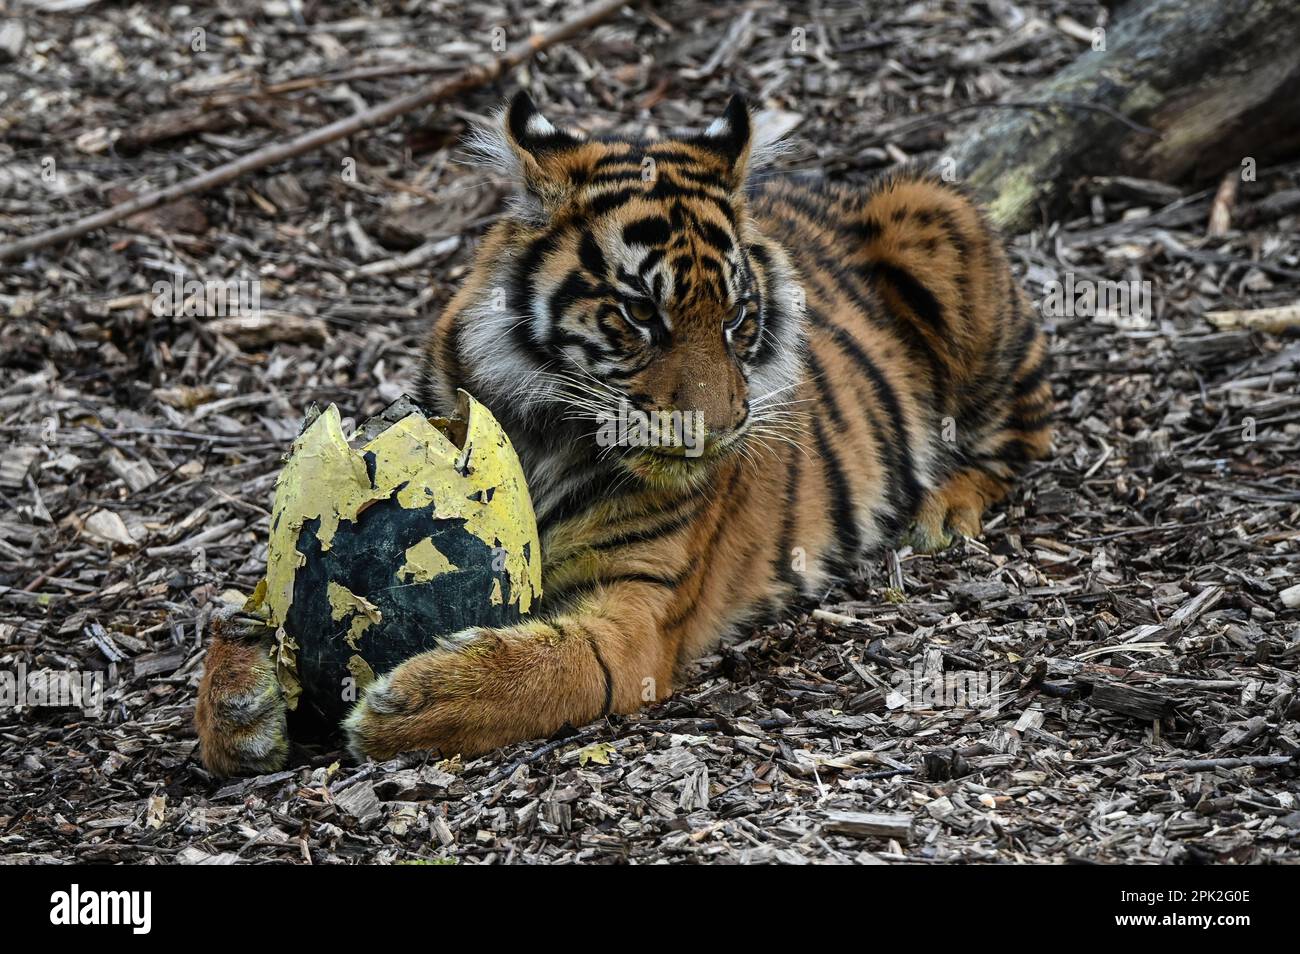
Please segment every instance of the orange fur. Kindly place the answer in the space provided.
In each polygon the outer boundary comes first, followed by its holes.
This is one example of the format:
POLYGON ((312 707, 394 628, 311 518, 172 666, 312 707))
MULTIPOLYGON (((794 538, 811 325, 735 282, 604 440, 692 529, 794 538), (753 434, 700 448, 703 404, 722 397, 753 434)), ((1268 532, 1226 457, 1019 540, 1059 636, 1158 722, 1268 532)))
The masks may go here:
POLYGON ((286 716, 283 694, 276 678, 274 664, 269 655, 269 639, 256 639, 219 619, 213 622, 214 636, 206 654, 204 674, 199 687, 195 718, 202 762, 214 773, 222 776, 246 772, 274 771, 282 767, 288 751, 286 716))

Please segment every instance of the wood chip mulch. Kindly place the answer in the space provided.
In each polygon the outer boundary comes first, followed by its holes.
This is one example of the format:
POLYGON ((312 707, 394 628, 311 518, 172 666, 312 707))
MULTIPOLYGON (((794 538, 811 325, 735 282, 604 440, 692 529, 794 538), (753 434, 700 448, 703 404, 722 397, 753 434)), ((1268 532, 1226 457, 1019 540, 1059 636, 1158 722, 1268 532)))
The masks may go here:
MULTIPOLYGON (((1226 234, 1205 235, 1214 192, 1120 178, 1079 183, 1071 211, 1012 243, 1017 267, 1035 298, 1063 277, 1151 281, 1155 314, 1141 327, 1102 318, 1051 316, 1059 424, 1054 459, 1034 469, 980 538, 932 558, 901 551, 865 564, 860 579, 699 661, 674 699, 641 713, 465 762, 418 755, 358 767, 325 751, 278 775, 220 783, 198 766, 191 719, 211 613, 263 574, 271 485, 308 404, 333 402, 359 420, 408 389, 425 329, 465 272, 476 241, 497 214, 504 186, 456 158, 455 141, 509 92, 505 83, 63 247, 0 269, 0 671, 96 671, 106 682, 102 714, 41 707, 0 710, 0 855, 17 862, 347 863, 368 862, 1295 862, 1300 859, 1300 589, 1300 338, 1210 323, 1206 313, 1296 304, 1300 273, 1300 163, 1265 169, 1241 186, 1226 234), (152 287, 179 269, 192 278, 261 281, 261 318, 155 316, 152 287), (996 683, 996 699, 978 707, 908 695, 909 678, 942 671, 996 683)), ((58 223, 341 116, 490 55, 494 25, 515 38, 575 7, 551 2, 306 4, 228 0, 207 20, 198 7, 90 2, 67 14, 19 6, 0 55, 0 232, 12 236, 58 223)), ((904 160, 935 161, 978 113, 949 110, 1013 95, 1078 55, 1103 9, 1089 2, 892 3, 820 2, 810 14, 774 0, 733 6, 676 0, 637 8, 516 72, 553 116, 600 129, 629 119, 662 127, 708 122, 738 87, 790 129, 796 147, 782 164, 857 181, 904 160)))

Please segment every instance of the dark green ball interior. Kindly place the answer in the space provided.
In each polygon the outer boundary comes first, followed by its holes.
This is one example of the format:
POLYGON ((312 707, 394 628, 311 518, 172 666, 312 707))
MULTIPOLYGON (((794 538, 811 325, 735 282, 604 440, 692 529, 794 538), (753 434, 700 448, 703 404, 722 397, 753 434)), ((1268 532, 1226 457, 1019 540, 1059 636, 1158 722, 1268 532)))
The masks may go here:
POLYGON ((359 695, 347 663, 357 652, 379 676, 415 654, 438 647, 438 639, 469 627, 512 625, 521 618, 506 571, 493 569, 494 545, 465 530, 463 518, 438 518, 431 507, 412 509, 402 507, 394 497, 374 503, 359 514, 357 522, 341 521, 328 551, 322 550, 317 534, 320 520, 305 522, 296 547, 306 560, 295 574, 293 597, 285 627, 298 643, 298 671, 303 690, 299 705, 306 722, 335 726, 359 695), (352 619, 333 620, 327 592, 329 581, 335 581, 377 606, 383 619, 364 630, 355 651, 345 639, 352 619), (428 537, 456 568, 421 583, 399 581, 397 574, 405 559, 406 550, 428 537), (496 581, 503 598, 499 603, 491 599, 496 581))

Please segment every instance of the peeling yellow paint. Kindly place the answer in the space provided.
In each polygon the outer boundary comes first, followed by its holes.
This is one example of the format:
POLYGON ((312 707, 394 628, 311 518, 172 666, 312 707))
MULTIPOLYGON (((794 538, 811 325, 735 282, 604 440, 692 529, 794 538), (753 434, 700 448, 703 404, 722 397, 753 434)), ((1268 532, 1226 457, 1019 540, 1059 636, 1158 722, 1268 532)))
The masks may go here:
POLYGON ((363 449, 376 455, 376 481, 391 489, 406 479, 406 485, 396 493, 399 504, 405 508, 423 507, 432 501, 439 517, 464 517, 466 529, 494 549, 501 548, 514 597, 518 599, 521 612, 527 613, 541 595, 540 556, 535 520, 521 465, 503 429, 489 412, 463 391, 459 391, 458 418, 466 422, 466 436, 460 449, 444 434, 452 422, 409 415, 378 436, 363 449))
POLYGON ((267 589, 267 583, 265 578, 259 580, 252 593, 245 602, 243 608, 243 612, 251 614, 257 614, 262 610, 265 600, 267 589))
POLYGON ((404 556, 405 561, 396 574, 398 581, 404 583, 410 582, 424 583, 445 572, 455 571, 459 569, 436 547, 431 538, 425 538, 406 550, 404 556))
POLYGON ((348 658, 347 667, 354 680, 356 689, 361 690, 374 681, 376 677, 372 668, 360 655, 354 654, 348 658))
POLYGON ((359 640, 367 628, 382 621, 382 614, 379 608, 368 600, 354 593, 342 584, 332 580, 327 583, 327 595, 331 608, 331 618, 337 622, 353 615, 349 631, 345 638, 350 648, 355 650, 359 648, 359 640))
POLYGON ((277 679, 280 683, 285 696, 287 710, 295 711, 302 690, 297 668, 297 651, 299 647, 297 641, 281 626, 276 629, 275 645, 271 648, 271 655, 276 664, 277 679))

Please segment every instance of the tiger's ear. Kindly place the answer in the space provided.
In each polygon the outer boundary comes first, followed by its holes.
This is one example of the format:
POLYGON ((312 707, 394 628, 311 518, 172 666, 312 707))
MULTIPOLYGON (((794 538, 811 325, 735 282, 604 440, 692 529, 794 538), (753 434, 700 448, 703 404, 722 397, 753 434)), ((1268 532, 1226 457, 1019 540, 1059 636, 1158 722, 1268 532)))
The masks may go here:
POLYGON ((526 93, 519 91, 507 105, 496 112, 492 124, 473 127, 466 144, 469 157, 494 169, 518 187, 511 204, 516 216, 537 223, 542 222, 571 189, 582 159, 578 148, 586 142, 583 137, 557 127, 544 117, 526 93))
POLYGON ((713 121, 697 139, 699 145, 717 154, 727 165, 731 173, 734 187, 743 185, 748 169, 753 133, 751 118, 747 104, 739 94, 735 94, 730 99, 721 117, 713 121))
POLYGON ((530 208, 535 215, 543 215, 559 204, 572 187, 578 158, 575 151, 585 140, 580 136, 556 126, 543 115, 526 92, 520 91, 514 95, 500 119, 500 133, 513 160, 511 165, 526 194, 522 198, 522 206, 530 208))
POLYGON ((521 90, 511 99, 504 116, 504 131, 512 148, 526 158, 540 163, 556 152, 579 145, 582 141, 579 137, 552 124, 540 111, 527 93, 521 90))

